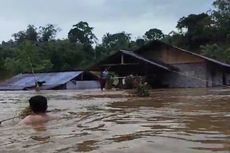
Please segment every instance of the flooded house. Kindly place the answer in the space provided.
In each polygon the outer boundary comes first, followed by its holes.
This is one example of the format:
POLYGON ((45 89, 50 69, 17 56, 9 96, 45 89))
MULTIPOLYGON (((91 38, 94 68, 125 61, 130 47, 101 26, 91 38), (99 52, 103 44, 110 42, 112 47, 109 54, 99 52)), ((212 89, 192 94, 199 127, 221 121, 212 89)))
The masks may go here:
POLYGON ((101 70, 107 68, 112 72, 116 73, 120 77, 124 77, 130 75, 144 76, 147 82, 153 87, 170 87, 174 88, 181 87, 210 87, 225 86, 230 85, 230 65, 217 60, 176 47, 160 41, 153 41, 134 51, 121 50, 101 61, 95 65, 90 68, 93 70, 101 70))
POLYGON ((19 74, 5 81, 0 84, 0 90, 30 90, 35 88, 36 87, 35 83, 38 81, 43 83, 40 89, 45 90, 55 90, 72 89, 70 90, 79 89, 95 89, 99 88, 99 84, 97 76, 87 71, 70 71, 68 72, 60 72, 42 73, 38 73, 30 74, 32 73, 19 74))

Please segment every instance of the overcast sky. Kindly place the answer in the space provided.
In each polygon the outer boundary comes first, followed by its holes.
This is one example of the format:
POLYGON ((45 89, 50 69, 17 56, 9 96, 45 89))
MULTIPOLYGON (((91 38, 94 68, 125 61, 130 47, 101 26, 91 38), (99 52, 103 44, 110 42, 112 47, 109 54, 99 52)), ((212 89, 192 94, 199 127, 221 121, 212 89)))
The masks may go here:
POLYGON ((94 32, 99 39, 106 33, 115 33, 124 31, 132 34, 132 38, 136 38, 142 36, 145 32, 151 28, 156 28, 160 29, 166 34, 175 29, 177 21, 182 17, 193 13, 194 14, 204 12, 212 8, 212 4, 213 0, 0 0, 0 41, 4 40, 6 41, 10 39, 12 34, 21 30, 25 30, 27 25, 32 24, 36 26, 44 26, 49 23, 54 24, 61 28, 61 30, 58 34, 58 38, 66 38, 68 32, 72 26, 80 21, 87 21, 90 26, 94 27, 94 32))

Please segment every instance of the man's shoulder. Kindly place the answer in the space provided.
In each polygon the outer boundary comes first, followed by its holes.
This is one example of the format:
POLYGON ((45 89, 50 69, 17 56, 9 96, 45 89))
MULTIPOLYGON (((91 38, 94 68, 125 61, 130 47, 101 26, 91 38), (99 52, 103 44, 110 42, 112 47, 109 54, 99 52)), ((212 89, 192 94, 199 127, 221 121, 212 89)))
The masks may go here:
POLYGON ((57 119, 57 117, 50 115, 46 114, 42 114, 38 115, 37 114, 33 115, 29 115, 22 120, 21 121, 19 124, 29 124, 38 123, 42 123, 47 122, 51 120, 57 119))
POLYGON ((30 124, 31 122, 31 115, 26 116, 23 120, 22 120, 18 123, 20 124, 30 124))

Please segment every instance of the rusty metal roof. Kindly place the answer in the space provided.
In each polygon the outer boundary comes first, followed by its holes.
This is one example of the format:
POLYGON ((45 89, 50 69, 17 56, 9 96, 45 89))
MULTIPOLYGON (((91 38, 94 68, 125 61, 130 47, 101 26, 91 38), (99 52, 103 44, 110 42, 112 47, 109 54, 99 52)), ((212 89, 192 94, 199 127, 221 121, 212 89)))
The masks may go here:
POLYGON ((53 86, 57 86, 62 85, 73 79, 82 73, 84 72, 82 71, 73 71, 69 72, 60 72, 44 73, 26 74, 19 74, 8 80, 0 84, 0 90, 20 90, 28 88, 35 86, 35 82, 38 81, 44 81, 46 82, 42 85, 49 87, 48 86, 52 87, 53 86))

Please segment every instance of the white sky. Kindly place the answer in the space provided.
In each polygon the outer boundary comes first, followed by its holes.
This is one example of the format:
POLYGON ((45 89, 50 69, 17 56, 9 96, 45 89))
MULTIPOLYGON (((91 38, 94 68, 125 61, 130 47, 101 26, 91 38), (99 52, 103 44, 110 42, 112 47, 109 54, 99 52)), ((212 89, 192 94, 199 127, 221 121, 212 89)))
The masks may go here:
POLYGON ((26 29, 27 25, 32 24, 38 27, 48 24, 54 24, 62 30, 58 34, 57 38, 66 38, 68 32, 72 26, 80 21, 84 21, 88 22, 90 26, 94 27, 94 32, 99 39, 106 33, 115 33, 124 31, 132 34, 132 38, 142 37, 145 32, 151 28, 157 28, 162 30, 166 34, 175 29, 178 20, 182 17, 191 14, 195 14, 205 12, 211 9, 213 0, 0 0, 0 41, 6 41, 10 39, 13 33, 26 29))

